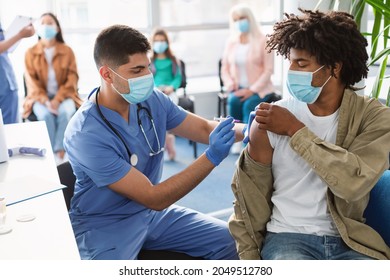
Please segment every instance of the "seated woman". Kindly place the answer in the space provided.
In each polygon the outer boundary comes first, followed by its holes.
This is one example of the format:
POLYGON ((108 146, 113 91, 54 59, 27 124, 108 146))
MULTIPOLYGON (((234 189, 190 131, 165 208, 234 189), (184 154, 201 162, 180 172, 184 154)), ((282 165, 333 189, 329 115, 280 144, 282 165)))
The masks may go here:
POLYGON ((36 115, 38 120, 44 120, 46 123, 53 151, 57 156, 56 161, 62 162, 65 153, 63 143, 64 132, 68 122, 74 113, 77 107, 81 105, 82 101, 79 96, 77 90, 78 75, 75 57, 71 48, 64 43, 61 28, 58 19, 51 13, 46 13, 41 16, 39 25, 36 30, 38 35, 38 43, 27 50, 25 57, 25 65, 26 69, 25 76, 27 91, 27 95, 23 106, 24 112, 22 117, 27 118, 32 112, 36 115))
MULTIPOLYGON (((230 37, 227 41, 222 59, 221 76, 226 89, 230 93, 227 100, 229 114, 235 118, 240 120, 244 123, 248 123, 248 117, 251 111, 261 102, 266 102, 271 98, 274 88, 270 77, 273 73, 274 63, 273 53, 268 53, 265 48, 266 44, 266 37, 261 31, 250 8, 242 4, 239 4, 231 8, 230 15, 230 37)), ((232 146, 232 153, 236 154, 240 152, 242 147, 242 143, 238 142, 232 146)))
MULTIPOLYGON (((151 59, 151 69, 154 76, 155 84, 160 90, 170 97, 175 104, 178 104, 178 98, 175 91, 180 87, 182 81, 182 77, 180 69, 180 64, 174 55, 170 47, 168 35, 166 31, 162 29, 156 29, 153 33, 151 43, 153 49, 153 53, 151 59)), ((175 146, 175 137, 173 134, 167 133, 165 147, 168 153, 169 160, 174 160, 176 155, 175 146)))

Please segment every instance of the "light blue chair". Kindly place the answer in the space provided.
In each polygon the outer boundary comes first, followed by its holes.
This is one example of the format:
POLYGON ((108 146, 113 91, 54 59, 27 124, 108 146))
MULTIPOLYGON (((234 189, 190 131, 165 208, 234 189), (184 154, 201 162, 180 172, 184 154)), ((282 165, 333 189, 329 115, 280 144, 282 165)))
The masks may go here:
POLYGON ((370 199, 364 215, 366 219, 366 223, 376 230, 380 234, 389 247, 390 245, 390 170, 386 170, 372 190, 370 194, 370 199))

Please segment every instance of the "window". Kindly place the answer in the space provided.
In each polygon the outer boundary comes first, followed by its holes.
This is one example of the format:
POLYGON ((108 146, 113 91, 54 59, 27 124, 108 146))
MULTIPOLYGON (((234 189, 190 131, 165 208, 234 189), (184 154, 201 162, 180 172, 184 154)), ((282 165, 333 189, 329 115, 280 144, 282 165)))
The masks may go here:
POLYGON ((215 0, 160 0, 160 11, 159 16, 161 25, 166 27, 173 26, 209 25, 216 24, 228 24, 229 18, 229 11, 232 6, 239 3, 245 3, 250 6, 258 21, 267 22, 271 22, 277 20, 279 17, 279 1, 265 0, 257 0, 243 1, 231 0, 227 1, 215 0))
MULTIPOLYGON (((93 59, 93 44, 98 33, 104 28, 113 24, 124 24, 138 29, 149 37, 155 26, 162 26, 168 30, 172 43, 172 48, 176 55, 186 63, 186 70, 188 78, 203 76, 217 76, 218 66, 218 61, 222 54, 225 43, 228 36, 229 20, 229 11, 232 6, 239 3, 247 3, 254 12, 256 19, 262 24, 264 32, 270 32, 273 23, 281 17, 281 1, 269 0, 113 0, 109 1, 95 0, 49 0, 35 1, 33 6, 30 0, 19 0, 17 5, 12 1, 0 0, 0 16, 4 29, 16 14, 29 15, 39 18, 42 13, 50 11, 58 16, 66 43, 74 50, 77 61, 80 79, 79 83, 80 93, 86 94, 100 82, 93 59)), ((24 54, 27 48, 36 43, 37 37, 33 36, 32 38, 24 39, 14 53, 10 55, 17 76, 20 80, 21 85, 24 68, 24 54)), ((280 70, 282 64, 278 58, 275 61, 275 73, 280 70)), ((279 83, 281 75, 275 74, 274 82, 279 83)))
POLYGON ((124 24, 139 29, 145 29, 148 25, 148 21, 149 1, 145 0, 113 0, 107 1, 85 0, 55 0, 57 15, 66 29, 79 29, 83 30, 94 29, 102 29, 113 24, 124 24))

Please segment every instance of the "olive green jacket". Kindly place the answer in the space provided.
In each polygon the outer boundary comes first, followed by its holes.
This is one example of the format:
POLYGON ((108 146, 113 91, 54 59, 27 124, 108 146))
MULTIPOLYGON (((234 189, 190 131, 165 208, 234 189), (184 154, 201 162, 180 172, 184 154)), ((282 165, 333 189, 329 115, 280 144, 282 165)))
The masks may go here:
MULTIPOLYGON (((390 108, 384 106, 376 100, 361 96, 350 90, 345 90, 339 113, 339 121, 336 140, 336 144, 331 144, 319 138, 306 127, 302 128, 291 137, 289 146, 309 164, 328 186, 327 197, 327 204, 332 218, 342 238, 347 245, 354 250, 376 259, 390 259, 390 249, 378 233, 366 224, 363 215, 369 199, 369 193, 389 165, 390 137, 390 108)), ((236 242, 238 252, 241 259, 260 259, 260 253, 266 230, 266 225, 270 218, 273 206, 271 200, 273 189, 272 165, 264 165, 254 161, 245 149, 239 159, 237 167, 232 180, 232 189, 236 199, 234 203, 234 211, 229 221, 229 229, 236 242)))

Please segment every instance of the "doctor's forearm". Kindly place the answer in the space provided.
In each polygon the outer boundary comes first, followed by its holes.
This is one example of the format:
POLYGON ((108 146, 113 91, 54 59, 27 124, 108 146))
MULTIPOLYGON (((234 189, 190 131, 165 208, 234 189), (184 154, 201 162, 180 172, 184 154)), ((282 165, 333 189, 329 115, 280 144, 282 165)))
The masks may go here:
POLYGON ((205 154, 203 154, 185 169, 179 173, 169 178, 155 186, 152 191, 153 193, 152 197, 147 206, 155 210, 162 210, 174 203, 183 197, 196 187, 203 179, 207 177, 214 168, 215 167, 207 158, 205 154))
POLYGON ((17 42, 23 38, 18 34, 16 34, 16 35, 12 37, 7 40, 4 40, 0 42, 0 53, 2 53, 6 51, 17 42))

